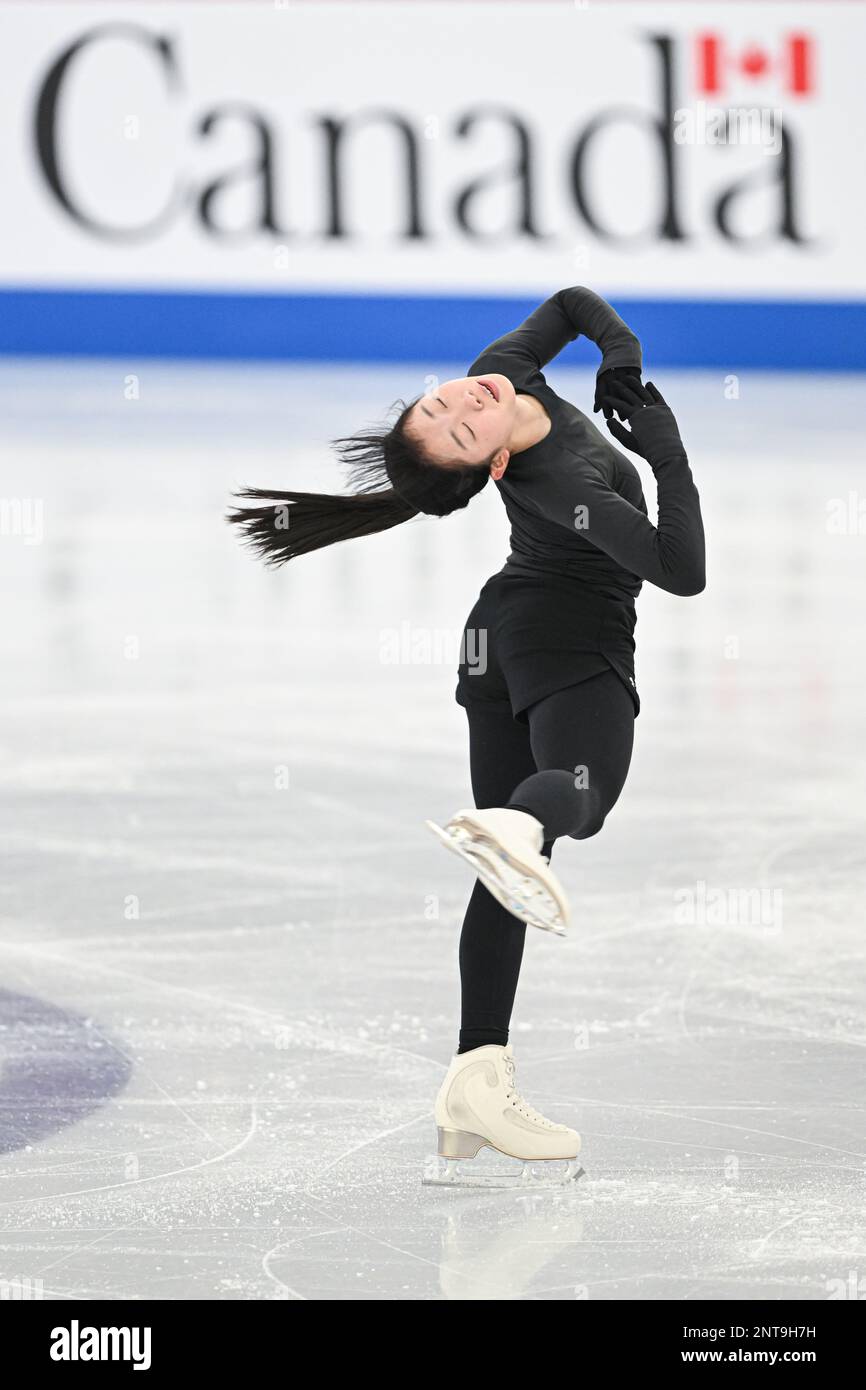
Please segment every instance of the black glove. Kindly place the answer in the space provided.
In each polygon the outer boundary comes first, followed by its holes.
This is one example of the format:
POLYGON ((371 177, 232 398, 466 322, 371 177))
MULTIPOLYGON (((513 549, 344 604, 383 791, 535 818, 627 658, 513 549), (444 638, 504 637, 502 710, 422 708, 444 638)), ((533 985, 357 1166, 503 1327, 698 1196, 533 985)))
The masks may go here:
POLYGON ((685 450, 674 415, 655 386, 649 381, 645 386, 638 382, 620 382, 610 393, 609 400, 618 415, 629 424, 629 430, 616 419, 607 419, 608 429, 617 441, 626 448, 637 453, 652 464, 677 456, 685 456, 685 450))
POLYGON ((597 376, 593 413, 603 410, 605 420, 610 420, 614 412, 614 408, 609 399, 610 395, 616 392, 617 384, 630 382, 640 384, 641 372, 639 366, 630 367, 602 368, 597 376))

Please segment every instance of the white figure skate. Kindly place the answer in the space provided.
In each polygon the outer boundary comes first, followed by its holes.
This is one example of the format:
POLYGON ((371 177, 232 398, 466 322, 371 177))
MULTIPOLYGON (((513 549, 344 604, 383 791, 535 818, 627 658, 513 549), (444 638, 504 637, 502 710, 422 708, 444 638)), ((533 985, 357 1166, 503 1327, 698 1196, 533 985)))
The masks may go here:
POLYGON ((514 916, 530 925, 562 935, 568 923, 569 909, 565 893, 542 853, 543 829, 539 821, 527 813, 503 808, 458 811, 443 829, 431 821, 425 822, 441 842, 467 862, 497 901, 514 916))
POLYGON ((423 1184, 483 1187, 518 1187, 557 1186, 577 1179, 584 1173, 578 1162, 581 1141, 578 1132, 549 1120, 530 1106, 516 1090, 514 1057, 510 1046, 488 1045, 454 1056, 434 1104, 438 1135, 438 1154, 426 1165, 423 1184), (478 1164, 477 1155, 483 1149, 493 1150, 494 1162, 478 1164))

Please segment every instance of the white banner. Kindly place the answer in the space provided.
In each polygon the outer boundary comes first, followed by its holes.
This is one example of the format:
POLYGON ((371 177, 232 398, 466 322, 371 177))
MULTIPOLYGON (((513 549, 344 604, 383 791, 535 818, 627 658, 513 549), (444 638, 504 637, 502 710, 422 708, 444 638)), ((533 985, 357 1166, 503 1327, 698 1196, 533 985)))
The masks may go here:
POLYGON ((275 291, 357 289, 521 294, 583 280, 624 295, 857 298, 866 290, 862 231, 866 113, 862 84, 866 10, 861 4, 588 4, 552 3, 29 4, 3 6, 0 63, 5 154, 2 280, 7 285, 217 287, 275 291))

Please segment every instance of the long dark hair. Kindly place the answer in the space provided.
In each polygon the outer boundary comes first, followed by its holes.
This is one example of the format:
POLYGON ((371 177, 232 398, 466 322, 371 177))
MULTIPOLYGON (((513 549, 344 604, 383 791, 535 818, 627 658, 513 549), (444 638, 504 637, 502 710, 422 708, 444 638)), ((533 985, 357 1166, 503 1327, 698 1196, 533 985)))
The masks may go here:
POLYGON ((418 445, 405 434, 405 423, 418 398, 408 404, 399 400, 390 410, 399 412, 393 424, 331 441, 349 475, 350 492, 344 495, 248 488, 234 494, 237 498, 259 502, 264 505, 234 508, 226 519, 240 528, 245 542, 269 565, 276 566, 298 556, 344 540, 385 531, 421 513, 442 517, 464 506, 484 487, 489 475, 487 465, 440 466, 427 459, 418 445))

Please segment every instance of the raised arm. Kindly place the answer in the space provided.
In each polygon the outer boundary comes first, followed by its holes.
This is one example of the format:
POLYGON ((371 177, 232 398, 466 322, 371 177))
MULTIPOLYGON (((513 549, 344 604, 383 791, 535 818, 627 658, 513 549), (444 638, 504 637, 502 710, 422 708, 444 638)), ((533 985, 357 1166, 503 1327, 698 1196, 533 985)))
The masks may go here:
POLYGON ((658 524, 654 527, 646 515, 613 489, 599 469, 588 460, 570 476, 564 472, 552 496, 548 485, 542 509, 549 518, 575 530, 631 573, 669 592, 683 596, 698 594, 705 586, 705 542, 699 497, 673 414, 652 385, 622 384, 616 408, 632 427, 628 430, 616 419, 607 424, 619 442, 643 456, 650 463, 658 484, 658 524))
POLYGON ((685 596, 698 594, 705 588, 705 545, 699 498, 687 460, 684 456, 652 465, 658 483, 658 524, 654 527, 646 515, 609 487, 600 476, 584 480, 576 490, 571 519, 579 532, 630 572, 670 593, 685 596))
POLYGON ((591 290, 581 287, 573 287, 561 290, 543 303, 516 329, 491 343, 478 358, 478 362, 490 356, 517 356, 529 361, 539 370, 560 353, 568 343, 583 335, 598 346, 603 354, 599 372, 620 368, 632 368, 639 376, 642 364, 640 343, 636 336, 607 302, 591 290))
MULTIPOLYGON (((657 481, 658 523, 656 528, 639 512, 643 525, 623 516, 622 507, 612 507, 609 500, 600 508, 594 542, 616 557, 613 547, 621 548, 620 530, 628 536, 627 548, 638 567, 633 571, 662 588, 682 596, 700 593, 705 587, 705 539, 699 499, 675 417, 655 386, 632 381, 617 383, 610 401, 621 420, 608 419, 608 429, 620 443, 648 460, 657 481)), ((616 494, 611 494, 620 503, 626 502, 616 494)), ((631 568, 628 558, 620 561, 631 568)))

